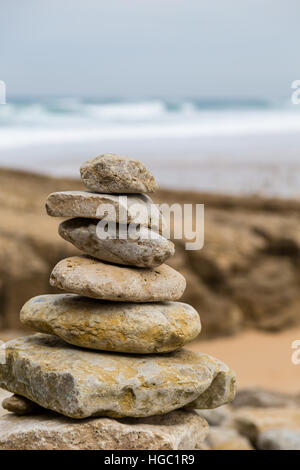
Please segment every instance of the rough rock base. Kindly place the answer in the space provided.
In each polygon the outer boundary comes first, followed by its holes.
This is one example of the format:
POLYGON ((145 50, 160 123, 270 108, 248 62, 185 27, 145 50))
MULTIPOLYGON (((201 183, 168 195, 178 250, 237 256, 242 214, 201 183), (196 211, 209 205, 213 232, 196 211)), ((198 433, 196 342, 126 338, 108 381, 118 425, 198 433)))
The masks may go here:
POLYGON ((29 416, 18 416, 14 414, 5 414, 0 417, 0 450, 174 450, 185 449, 190 450, 198 448, 205 439, 208 432, 208 426, 206 421, 194 412, 180 411, 175 411, 165 415, 142 419, 126 419, 118 420, 107 418, 88 419, 80 421, 66 418, 51 413, 29 416))

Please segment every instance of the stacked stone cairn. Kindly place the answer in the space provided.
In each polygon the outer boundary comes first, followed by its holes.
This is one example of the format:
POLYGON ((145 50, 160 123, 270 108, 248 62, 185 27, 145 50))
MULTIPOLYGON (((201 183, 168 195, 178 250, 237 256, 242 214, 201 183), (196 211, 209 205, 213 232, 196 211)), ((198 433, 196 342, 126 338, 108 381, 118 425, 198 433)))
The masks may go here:
MULTIPOLYGON (((235 393, 235 375, 224 363, 208 355, 181 348, 197 337, 201 329, 199 314, 189 305, 179 302, 187 283, 182 275, 164 263, 174 252, 174 245, 161 234, 164 221, 158 208, 145 193, 155 192, 157 185, 151 173, 137 160, 107 153, 85 163, 81 166, 81 179, 87 190, 50 193, 45 207, 50 216, 68 218, 59 225, 59 234, 84 254, 60 260, 51 273, 50 285, 67 293, 42 295, 28 301, 21 310, 21 323, 39 333, 6 342, 0 366, 0 386, 16 395, 5 400, 4 407, 11 411, 24 410, 19 414, 31 413, 33 408, 52 410, 51 420, 58 420, 60 415, 81 421, 83 428, 88 417, 103 423, 112 421, 125 423, 130 417, 131 440, 126 441, 126 448, 153 447, 153 443, 139 441, 134 437, 134 425, 141 432, 141 419, 144 426, 158 427, 174 425, 185 427, 185 433, 180 442, 166 444, 166 448, 196 448, 207 433, 207 423, 193 410, 216 408, 232 400, 235 393), (106 221, 107 237, 99 236, 99 220, 106 221), (129 223, 135 230, 135 236, 130 236, 129 223), (111 236, 111 228, 115 229, 116 236, 111 236)), ((112 436, 109 446, 114 449, 123 448, 125 444, 112 436)), ((102 449, 100 432, 97 447, 102 449)), ((60 439, 58 431, 55 438, 60 439)))

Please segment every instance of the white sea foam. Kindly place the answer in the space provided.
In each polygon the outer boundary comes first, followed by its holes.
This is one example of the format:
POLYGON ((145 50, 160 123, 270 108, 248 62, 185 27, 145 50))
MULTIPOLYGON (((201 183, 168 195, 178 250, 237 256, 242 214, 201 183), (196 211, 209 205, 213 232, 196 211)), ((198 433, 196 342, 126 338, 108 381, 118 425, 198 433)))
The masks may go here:
POLYGON ((300 106, 283 105, 279 106, 258 102, 199 102, 193 100, 171 103, 160 100, 146 100, 138 102, 111 101, 106 103, 89 100, 64 98, 38 101, 14 101, 0 107, 0 165, 11 166, 57 174, 74 175, 81 161, 107 151, 128 154, 146 161, 148 165, 159 168, 161 184, 195 189, 246 192, 267 191, 271 194, 275 193, 293 195, 299 193, 298 171, 300 147, 300 106))
MULTIPOLYGON (((15 116, 11 110, 6 111, 6 124, 0 127, 0 149, 21 147, 31 145, 68 143, 112 139, 129 139, 134 140, 148 138, 154 139, 165 138, 171 139, 216 136, 242 136, 276 134, 300 133, 300 116, 299 112, 277 110, 235 111, 205 111, 194 113, 184 112, 174 116, 161 113, 157 111, 144 108, 131 110, 127 108, 118 110, 107 107, 102 110, 98 107, 89 111, 88 117, 73 115, 46 114, 42 108, 37 105, 28 110, 23 110, 15 116)), ((0 111, 3 120, 2 106, 0 111)))

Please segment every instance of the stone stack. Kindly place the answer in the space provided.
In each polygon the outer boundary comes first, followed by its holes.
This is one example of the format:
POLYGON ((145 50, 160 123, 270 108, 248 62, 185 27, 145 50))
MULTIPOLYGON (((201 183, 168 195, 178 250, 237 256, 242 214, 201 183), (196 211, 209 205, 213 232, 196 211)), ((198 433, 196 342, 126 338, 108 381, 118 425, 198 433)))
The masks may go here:
MULTIPOLYGON (((51 193, 46 204, 47 214, 57 217, 72 218, 60 223, 59 234, 85 254, 61 260, 53 269, 50 280, 52 286, 67 292, 63 294, 42 295, 27 301, 21 312, 21 323, 40 333, 7 342, 0 358, 0 387, 27 399, 42 408, 54 411, 68 418, 82 419, 94 417, 125 418, 137 418, 136 427, 141 426, 140 420, 144 418, 144 425, 160 426, 165 422, 166 427, 178 419, 179 408, 182 422, 193 422, 193 429, 198 427, 199 433, 191 438, 167 448, 186 447, 197 447, 205 437, 203 418, 189 410, 215 408, 232 400, 235 393, 235 375, 225 364, 211 356, 182 349, 184 345, 197 337, 201 329, 199 314, 189 305, 178 302, 185 289, 185 280, 182 275, 164 263, 174 252, 174 245, 161 234, 163 222, 160 212, 146 193, 155 191, 157 185, 153 177, 143 164, 133 159, 107 154, 87 162, 81 166, 81 178, 88 190, 51 193), (109 223, 107 237, 99 237, 97 229, 98 223, 105 218, 109 223), (102 209, 108 205, 115 210, 104 213, 102 209), (129 226, 136 228, 134 237, 130 236, 129 226), (111 227, 117 228, 117 237, 110 233, 111 227)), ((125 447, 119 440, 110 444, 113 449, 125 447)), ((14 407, 9 398, 4 406, 12 412, 14 407)), ((105 421, 96 419, 105 434, 105 421)), ((53 414, 47 421, 58 419, 53 414)), ((126 448, 130 448, 127 435, 126 448)))

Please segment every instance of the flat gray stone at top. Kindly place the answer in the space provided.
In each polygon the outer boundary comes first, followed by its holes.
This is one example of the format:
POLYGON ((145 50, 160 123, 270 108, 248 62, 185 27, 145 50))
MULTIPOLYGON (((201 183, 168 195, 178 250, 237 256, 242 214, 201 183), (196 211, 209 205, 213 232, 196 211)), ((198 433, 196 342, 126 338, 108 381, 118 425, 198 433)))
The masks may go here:
POLYGON ((125 224, 139 224, 157 230, 162 230, 166 227, 161 213, 150 197, 144 194, 133 194, 125 195, 103 194, 95 193, 87 191, 61 191, 52 193, 48 197, 46 203, 46 208, 48 215, 58 217, 65 217, 63 218, 73 217, 94 218, 100 220, 104 219, 107 221, 125 224))

